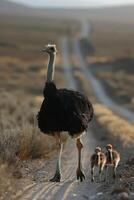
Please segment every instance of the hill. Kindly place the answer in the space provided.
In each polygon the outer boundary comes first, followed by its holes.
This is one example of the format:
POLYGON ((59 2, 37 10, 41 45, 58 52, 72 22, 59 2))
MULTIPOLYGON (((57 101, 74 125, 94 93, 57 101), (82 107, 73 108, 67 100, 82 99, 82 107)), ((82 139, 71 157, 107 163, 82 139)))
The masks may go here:
POLYGON ((43 9, 37 8, 33 8, 24 6, 20 4, 15 3, 5 0, 1 0, 0 3, 0 15, 8 15, 8 16, 12 15, 12 16, 16 15, 23 16, 40 17, 63 18, 71 19, 80 18, 80 19, 85 18, 93 20, 102 21, 118 22, 123 23, 131 24, 133 23, 134 13, 134 6, 126 6, 110 7, 100 8, 80 9, 66 9, 68 8, 61 9, 55 8, 57 9, 47 8, 41 8, 43 9))

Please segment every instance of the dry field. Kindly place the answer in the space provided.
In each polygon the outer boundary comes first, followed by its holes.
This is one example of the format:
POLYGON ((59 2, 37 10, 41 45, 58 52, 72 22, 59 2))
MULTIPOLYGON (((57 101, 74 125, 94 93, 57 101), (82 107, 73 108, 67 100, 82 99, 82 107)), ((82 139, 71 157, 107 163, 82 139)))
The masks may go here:
POLYGON ((128 23, 122 22, 123 23, 115 22, 114 23, 100 20, 101 21, 97 20, 92 22, 93 28, 91 36, 91 40, 95 47, 96 51, 94 55, 88 59, 90 64, 89 68, 90 67, 93 72, 101 81, 109 96, 114 99, 118 103, 130 110, 134 110, 134 94, 132 85, 134 84, 134 68, 133 70, 134 62, 134 39, 133 41, 134 28, 132 23, 128 23))
POLYGON ((98 57, 101 59, 105 60, 113 58, 115 59, 120 58, 133 57, 134 53, 134 42, 133 38, 134 32, 134 27, 132 23, 126 23, 122 21, 122 23, 116 22, 103 21, 98 19, 97 21, 93 20, 91 21, 92 25, 92 31, 91 36, 90 38, 96 49, 96 51, 95 55, 97 58, 98 61, 98 57))
POLYGON ((95 74, 100 80, 104 86, 109 96, 115 100, 121 105, 129 109, 134 111, 134 93, 132 85, 134 85, 134 68, 133 70, 134 60, 131 58, 123 58, 125 59, 121 59, 103 63, 97 63, 96 65, 92 65, 92 70, 95 74))

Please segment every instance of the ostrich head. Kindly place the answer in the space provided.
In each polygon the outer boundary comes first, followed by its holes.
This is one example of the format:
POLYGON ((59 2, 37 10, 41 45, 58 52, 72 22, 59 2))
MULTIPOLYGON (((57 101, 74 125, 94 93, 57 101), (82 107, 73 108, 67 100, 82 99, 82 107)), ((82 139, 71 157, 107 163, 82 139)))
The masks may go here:
POLYGON ((98 145, 95 149, 95 152, 98 156, 101 152, 101 149, 98 145))
POLYGON ((107 151, 112 151, 112 147, 113 148, 111 144, 107 144, 106 147, 107 151))
POLYGON ((48 46, 47 44, 43 50, 42 48, 42 51, 48 53, 48 54, 52 54, 57 52, 56 45, 54 44, 48 44, 48 46))

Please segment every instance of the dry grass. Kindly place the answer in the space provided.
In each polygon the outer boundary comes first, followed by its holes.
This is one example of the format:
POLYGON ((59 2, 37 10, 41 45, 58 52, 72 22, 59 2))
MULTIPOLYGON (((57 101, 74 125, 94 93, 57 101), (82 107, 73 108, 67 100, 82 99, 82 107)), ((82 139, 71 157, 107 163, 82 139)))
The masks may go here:
MULTIPOLYGON (((45 159, 49 159, 56 153, 57 149, 57 144, 55 144, 55 140, 50 136, 45 135, 41 133, 37 126, 36 117, 37 111, 38 111, 41 98, 32 96, 26 97, 22 96, 22 98, 16 96, 10 93, 4 92, 0 94, 0 111, 1 109, 0 118, 0 171, 1 175, 0 184, 0 199, 12 199, 12 195, 14 195, 19 189, 15 185, 16 180, 14 178, 22 178, 21 169, 21 165, 25 159, 26 160, 40 158, 45 159)), ((64 136, 64 141, 68 140, 64 136)))
POLYGON ((116 99, 117 102, 121 103, 121 104, 129 109, 133 110, 134 94, 133 88, 130 86, 134 84, 134 77, 133 73, 127 73, 127 72, 123 70, 123 67, 122 70, 118 70, 106 72, 102 70, 103 71, 98 72, 97 75, 100 79, 104 85, 104 86, 107 90, 109 95, 115 99, 116 99))
POLYGON ((15 192, 14 187, 15 189, 13 179, 11 173, 9 171, 9 167, 7 165, 1 164, 0 169, 1 178, 0 183, 0 200, 7 200, 12 199, 13 196, 15 192))
POLYGON ((46 135, 41 134, 37 126, 36 120, 37 108, 36 102, 32 98, 26 99, 25 99, 24 103, 23 101, 19 101, 16 97, 8 93, 2 93, 0 97, 1 101, 0 102, 1 113, 0 118, 0 149, 1 147, 0 154, 0 159, 4 162, 12 163, 16 161, 17 157, 23 160, 24 159, 33 158, 44 157, 53 147, 54 149, 54 143, 51 137, 47 137, 46 135))
POLYGON ((130 145, 130 144, 133 145, 134 137, 134 133, 133 135, 134 130, 134 126, 130 123, 123 119, 118 116, 113 112, 105 106, 101 104, 94 104, 95 113, 97 120, 101 126, 103 126, 106 131, 106 132, 113 140, 113 137, 116 141, 118 138, 121 142, 121 143, 123 146, 130 145))
MULTIPOLYGON (((11 196, 17 189, 14 185, 15 184, 14 175, 17 179, 21 174, 21 165, 25 159, 26 160, 39 158, 48 159, 53 156, 53 155, 57 149, 54 139, 50 136, 41 133, 37 126, 36 116, 42 102, 42 92, 46 78, 47 65, 48 59, 47 55, 42 54, 40 50, 45 45, 49 43, 54 43, 58 44, 60 33, 66 32, 68 28, 65 26, 61 26, 62 22, 56 21, 56 25, 53 20, 50 26, 47 19, 40 23, 29 18, 28 20, 18 19, 12 18, 14 19, 7 20, 3 17, 0 21, 1 32, 0 33, 0 66, 1 70, 0 77, 0 134, 0 172, 1 176, 0 183, 0 199, 12 199, 11 196), (16 173, 18 173, 17 178, 16 173)), ((64 87, 65 83, 61 66, 60 53, 57 56, 55 80, 58 86, 61 85, 64 87)), ((66 141, 66 136, 63 140, 66 141)))
MULTIPOLYGON (((0 153, 0 158, 3 162, 7 161, 9 163, 14 159, 16 154, 22 159, 35 158, 47 156, 48 152, 53 150, 55 147, 55 145, 52 138, 42 134, 37 127, 36 115, 37 115, 39 109, 43 99, 42 96, 42 92, 44 85, 44 79, 46 79, 46 75, 47 67, 44 66, 43 60, 37 64, 33 64, 33 61, 29 61, 27 62, 22 59, 7 57, 0 57, 0 62, 3 67, 1 71, 1 77, 0 82, 2 86, 0 90, 1 91, 0 96, 0 145, 1 150, 0 153)), ((59 87, 60 84, 64 86, 65 82, 63 76, 63 72, 60 66, 56 66, 56 77, 55 81, 59 87)), ((44 64, 47 65, 47 60, 44 64)))
POLYGON ((134 53, 134 42, 133 38, 134 30, 132 25, 130 24, 121 23, 117 22, 113 23, 109 22, 96 20, 97 21, 92 21, 92 27, 93 29, 92 34, 90 38, 96 49, 96 51, 95 55, 101 57, 119 58, 122 57, 133 57, 134 53))

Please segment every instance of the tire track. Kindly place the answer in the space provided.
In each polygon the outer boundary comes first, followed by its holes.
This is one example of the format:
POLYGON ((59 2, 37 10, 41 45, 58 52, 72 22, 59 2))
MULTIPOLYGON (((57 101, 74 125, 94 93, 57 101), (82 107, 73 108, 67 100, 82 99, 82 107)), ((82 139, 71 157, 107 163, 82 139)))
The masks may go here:
MULTIPOLYGON (((24 194, 19 198, 16 199, 25 200, 30 200, 49 199, 55 199, 55 195, 59 196, 61 193, 63 194, 64 192, 61 192, 66 190, 70 184, 71 182, 71 185, 73 180, 74 182, 75 178, 74 173, 71 172, 74 171, 74 170, 76 163, 75 159, 71 159, 71 157, 74 157, 74 154, 75 150, 71 155, 72 148, 74 145, 69 141, 68 140, 68 144, 66 148, 67 149, 71 150, 69 151, 66 150, 66 153, 69 154, 67 164, 66 162, 67 169, 64 165, 63 174, 64 178, 66 181, 63 180, 62 182, 58 183, 53 183, 49 182, 45 184, 44 183, 38 184, 40 185, 35 184, 34 188, 29 188, 31 189, 27 191, 26 190, 24 194), (70 163, 69 161, 70 159, 70 163)), ((66 157, 65 155, 64 161, 66 161, 66 157)), ((59 199, 58 196, 57 198, 59 199)), ((71 140, 70 138, 69 140, 71 140)), ((61 194, 60 196, 61 197, 61 194)))
POLYGON ((31 184, 27 186, 17 193, 13 198, 13 199, 17 199, 21 197, 23 195, 28 191, 34 187, 36 187, 36 183, 32 183, 34 184, 31 184))
POLYGON ((47 196, 47 192, 48 194, 50 190, 52 190, 55 185, 55 183, 51 183, 47 185, 48 186, 44 188, 44 186, 37 194, 36 192, 36 196, 35 194, 33 198, 32 199, 32 200, 36 200, 41 199, 42 194, 45 193, 47 196), (50 188, 50 186, 51 186, 51 187, 50 188))
POLYGON ((73 157, 75 158, 75 154, 76 152, 71 150, 75 148, 76 147, 72 144, 71 139, 69 139, 69 141, 67 143, 66 152, 64 152, 65 156, 64 157, 64 161, 63 159, 64 163, 67 159, 67 163, 66 161, 64 168, 66 169, 63 172, 64 181, 63 179, 62 182, 59 183, 55 185, 55 187, 51 188, 53 189, 49 191, 49 193, 45 194, 47 193, 42 194, 41 198, 39 199, 44 199, 51 200, 49 199, 57 200, 55 199, 59 200, 63 198, 64 194, 69 187, 74 184, 75 178, 74 171, 75 173, 74 169, 76 164, 76 159, 72 159, 73 157), (67 153, 67 157, 66 155, 67 153))
POLYGON ((59 190, 61 191, 57 193, 54 197, 54 199, 61 200, 66 200, 67 197, 69 192, 70 192, 70 191, 72 187, 76 181, 72 181, 74 182, 67 184, 67 187, 65 183, 63 186, 64 187, 59 190))
POLYGON ((57 189, 55 186, 55 190, 51 191, 51 193, 48 193, 50 194, 46 196, 46 194, 42 196, 42 199, 46 198, 48 200, 59 200, 63 199, 63 197, 65 193, 65 192, 71 184, 74 184, 72 183, 74 182, 70 183, 66 180, 62 185, 61 183, 58 187, 57 185, 57 189))
POLYGON ((32 199, 32 198, 37 192, 41 190, 43 186, 41 185, 37 185, 37 186, 33 188, 30 190, 29 190, 19 198, 17 199, 22 200, 27 200, 32 199))

